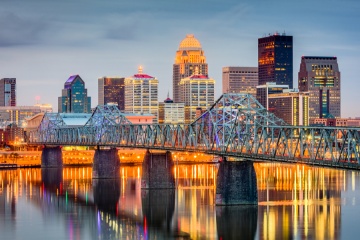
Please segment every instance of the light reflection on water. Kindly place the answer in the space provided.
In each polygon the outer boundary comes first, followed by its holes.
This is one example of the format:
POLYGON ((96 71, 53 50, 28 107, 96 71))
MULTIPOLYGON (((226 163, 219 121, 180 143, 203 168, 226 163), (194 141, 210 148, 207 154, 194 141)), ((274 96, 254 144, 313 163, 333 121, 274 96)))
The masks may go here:
POLYGON ((34 169, 0 170, 0 227, 1 239, 101 239, 167 239, 171 238, 194 239, 238 239, 349 239, 359 237, 360 231, 356 224, 360 219, 358 182, 360 178, 359 172, 312 167, 301 165, 290 165, 255 163, 257 178, 259 206, 215 207, 215 198, 217 166, 212 164, 180 165, 174 169, 178 190, 140 190, 141 166, 121 167, 119 180, 93 180, 91 167, 40 170, 34 169))

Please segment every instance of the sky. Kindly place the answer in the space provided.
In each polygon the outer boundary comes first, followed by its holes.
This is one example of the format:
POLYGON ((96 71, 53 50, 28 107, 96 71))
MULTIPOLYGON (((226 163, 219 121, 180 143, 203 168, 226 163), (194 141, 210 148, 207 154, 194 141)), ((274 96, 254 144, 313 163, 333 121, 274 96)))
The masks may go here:
POLYGON ((63 0, 59 1, 39 0, 0 0, 0 78, 13 77, 17 78, 17 106, 34 105, 36 96, 40 96, 40 103, 50 103, 57 112, 57 102, 66 81, 70 75, 79 74, 84 81, 89 95, 92 99, 92 108, 98 104, 97 79, 103 76, 113 76, 128 77, 136 73, 139 65, 143 65, 143 72, 155 77, 159 80, 159 101, 163 101, 169 92, 172 98, 172 67, 180 42, 188 34, 194 34, 201 44, 208 62, 209 76, 216 80, 215 97, 220 97, 222 90, 222 66, 257 66, 257 39, 276 32, 293 36, 294 60, 294 87, 297 87, 297 79, 301 56, 337 56, 341 77, 341 107, 342 117, 360 117, 360 107, 355 107, 360 98, 360 80, 358 72, 360 67, 360 0, 304 0, 300 1, 284 0, 184 0, 180 1, 158 0, 63 0))

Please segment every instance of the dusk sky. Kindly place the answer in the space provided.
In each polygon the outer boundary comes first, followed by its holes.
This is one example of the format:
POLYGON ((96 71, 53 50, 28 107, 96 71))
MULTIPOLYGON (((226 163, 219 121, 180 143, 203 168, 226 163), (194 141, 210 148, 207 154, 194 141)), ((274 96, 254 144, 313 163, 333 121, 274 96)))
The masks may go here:
POLYGON ((65 82, 71 74, 79 74, 85 82, 88 94, 92 99, 92 108, 98 104, 97 79, 102 76, 116 76, 127 77, 137 73, 137 66, 142 65, 145 73, 159 78, 159 101, 163 101, 169 91, 172 98, 172 67, 179 44, 186 34, 194 34, 202 45, 209 67, 209 76, 216 80, 215 94, 217 99, 222 93, 222 66, 257 66, 257 38, 278 32, 293 36, 294 54, 294 86, 297 87, 297 79, 301 56, 337 56, 341 77, 342 117, 360 117, 360 109, 357 105, 360 98, 360 0, 304 0, 300 1, 282 0, 226 0, 222 1, 204 0, 189 1, 149 0, 107 0, 103 1, 89 0, 63 0, 59 1, 39 0, 0 0, 0 78, 9 77, 17 77, 17 106, 34 105, 36 96, 41 96, 40 103, 51 103, 57 112, 57 101, 65 82))

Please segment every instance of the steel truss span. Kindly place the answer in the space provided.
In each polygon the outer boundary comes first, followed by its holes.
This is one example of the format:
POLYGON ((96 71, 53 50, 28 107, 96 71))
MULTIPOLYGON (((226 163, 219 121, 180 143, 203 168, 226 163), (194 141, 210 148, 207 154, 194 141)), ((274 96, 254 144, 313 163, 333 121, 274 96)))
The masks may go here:
POLYGON ((258 160, 313 164, 325 166, 360 169, 359 154, 360 138, 359 134, 360 128, 336 127, 317 127, 295 126, 286 125, 284 121, 269 113, 251 94, 224 94, 216 101, 214 105, 191 124, 178 125, 166 124, 149 124, 145 125, 133 124, 127 119, 125 114, 120 112, 116 106, 98 106, 89 120, 84 126, 71 127, 66 125, 59 114, 46 114, 37 130, 28 133, 28 144, 58 145, 78 145, 140 148, 179 151, 194 151, 217 155, 258 160))

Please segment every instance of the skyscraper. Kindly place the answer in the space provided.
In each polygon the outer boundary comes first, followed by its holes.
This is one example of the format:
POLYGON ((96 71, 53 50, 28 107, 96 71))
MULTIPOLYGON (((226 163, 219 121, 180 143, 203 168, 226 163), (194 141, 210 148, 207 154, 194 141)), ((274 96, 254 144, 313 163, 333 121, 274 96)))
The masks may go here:
POLYGON ((197 110, 202 110, 202 111, 206 110, 212 106, 214 102, 214 90, 215 80, 203 75, 197 74, 199 75, 193 75, 189 77, 182 79, 180 83, 180 90, 181 96, 180 94, 181 99, 184 99, 185 107, 185 123, 190 123, 195 120, 197 110))
POLYGON ((301 59, 299 75, 298 76, 298 83, 299 91, 304 92, 309 92, 309 123, 313 124, 315 118, 326 118, 331 115, 336 118, 340 118, 341 110, 340 86, 341 80, 337 61, 337 57, 303 56, 301 59))
POLYGON ((0 80, 0 106, 16 106, 16 78, 4 78, 0 80))
POLYGON ((223 87, 222 93, 247 93, 252 94, 255 98, 256 94, 256 87, 258 84, 258 67, 222 67, 222 89, 223 87))
POLYGON ((280 35, 276 33, 276 34, 258 39, 258 61, 259 81, 259 85, 263 85, 269 82, 274 82, 278 85, 288 85, 291 90, 293 87, 293 36, 280 35))
POLYGON ((168 97, 168 98, 163 101, 165 102, 159 102, 159 119, 158 123, 161 124, 184 124, 185 120, 184 103, 174 103, 173 100, 168 97))
POLYGON ((184 100, 180 98, 180 89, 179 84, 182 79, 190 76, 194 74, 199 74, 207 76, 208 74, 208 65, 206 62, 206 58, 202 49, 200 42, 195 38, 193 34, 188 34, 185 39, 183 39, 180 43, 178 51, 176 52, 175 61, 173 68, 173 98, 174 102, 184 102, 184 100))
POLYGON ((112 104, 117 104, 119 110, 124 111, 125 109, 125 89, 124 84, 125 78, 119 77, 102 77, 98 79, 98 103, 99 105, 112 104))
POLYGON ((79 75, 74 75, 69 77, 69 79, 65 82, 64 87, 62 91, 62 96, 58 98, 58 113, 91 113, 91 97, 87 97, 87 90, 84 82, 79 75))
POLYGON ((138 73, 132 76, 125 79, 125 111, 131 113, 152 113, 155 117, 154 122, 157 123, 158 115, 158 81, 155 77, 142 73, 142 67, 140 66, 138 70, 138 73))

